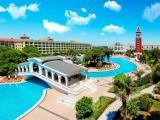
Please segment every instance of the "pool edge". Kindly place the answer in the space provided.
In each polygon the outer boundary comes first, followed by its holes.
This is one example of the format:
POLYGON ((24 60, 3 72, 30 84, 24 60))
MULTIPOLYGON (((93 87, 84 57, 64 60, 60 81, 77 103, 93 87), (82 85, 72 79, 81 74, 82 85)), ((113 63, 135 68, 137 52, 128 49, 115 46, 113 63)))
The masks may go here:
MULTIPOLYGON (((136 62, 131 59, 133 58, 127 58, 114 56, 113 58, 120 58, 125 59, 129 62, 134 64, 136 67, 136 69, 132 71, 124 73, 126 75, 130 74, 138 69, 138 65, 135 63, 136 62)), ((97 79, 95 78, 103 78, 112 77, 112 78, 116 76, 112 75, 114 76, 110 75, 112 76, 99 77, 89 77, 93 79, 93 78, 97 79)), ((117 69, 121 66, 119 64, 118 63, 119 67, 118 68, 114 68, 117 69)), ((103 70, 106 71, 111 71, 109 70, 103 70)), ((114 70, 115 69, 113 69, 113 70, 114 70)), ((97 70, 97 72, 98 72, 98 71, 97 70)))
POLYGON ((43 90, 43 92, 41 98, 29 109, 21 115, 16 118, 15 119, 15 120, 19 120, 28 114, 38 106, 44 99, 47 93, 47 90, 50 88, 43 90))

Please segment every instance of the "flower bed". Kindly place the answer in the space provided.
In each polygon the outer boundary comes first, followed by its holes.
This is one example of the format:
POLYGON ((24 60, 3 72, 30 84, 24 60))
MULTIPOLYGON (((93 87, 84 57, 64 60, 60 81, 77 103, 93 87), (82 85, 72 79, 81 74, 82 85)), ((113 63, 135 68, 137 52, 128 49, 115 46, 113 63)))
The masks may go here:
POLYGON ((23 78, 25 77, 19 76, 15 78, 10 78, 4 77, 0 78, 0 83, 10 83, 21 82, 25 79, 23 78))

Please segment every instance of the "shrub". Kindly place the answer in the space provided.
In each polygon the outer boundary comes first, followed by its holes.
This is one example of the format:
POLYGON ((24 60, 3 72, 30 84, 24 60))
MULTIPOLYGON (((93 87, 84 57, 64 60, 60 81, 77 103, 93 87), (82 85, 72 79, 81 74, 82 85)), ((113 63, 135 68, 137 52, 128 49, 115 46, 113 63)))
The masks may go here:
POLYGON ((77 115, 80 119, 90 117, 93 112, 93 107, 92 109, 93 103, 93 101, 91 97, 83 97, 78 101, 76 103, 76 107, 75 105, 76 109, 77 115))
POLYGON ((108 92, 115 93, 116 93, 116 89, 115 91, 114 87, 111 87, 108 91, 108 92))
POLYGON ((134 81, 133 81, 130 83, 131 87, 137 87, 137 83, 134 81))
POLYGON ((156 94, 160 94, 160 81, 159 84, 158 82, 154 88, 153 92, 156 94))
POLYGON ((103 66, 102 62, 98 62, 96 65, 97 68, 99 68, 103 66))
POLYGON ((137 86, 141 86, 151 82, 152 78, 152 74, 150 73, 146 75, 136 81, 137 85, 137 86))
POLYGON ((75 56, 74 58, 73 56, 73 63, 76 64, 81 64, 81 63, 80 59, 75 56))
POLYGON ((154 100, 153 102, 154 97, 150 94, 144 94, 140 96, 132 99, 127 102, 127 106, 128 114, 129 115, 128 118, 132 118, 134 120, 138 120, 145 119, 146 116, 143 115, 143 113, 148 113, 148 112, 153 105, 154 105, 154 100))
POLYGON ((127 108, 130 115, 131 117, 132 115, 135 119, 137 117, 138 113, 140 110, 139 101, 137 101, 133 99, 131 100, 127 103, 127 108))
POLYGON ((148 94, 143 94, 145 95, 142 95, 138 98, 139 102, 140 110, 143 111, 148 111, 151 107, 153 104, 153 102, 151 98, 152 98, 152 96, 148 94))

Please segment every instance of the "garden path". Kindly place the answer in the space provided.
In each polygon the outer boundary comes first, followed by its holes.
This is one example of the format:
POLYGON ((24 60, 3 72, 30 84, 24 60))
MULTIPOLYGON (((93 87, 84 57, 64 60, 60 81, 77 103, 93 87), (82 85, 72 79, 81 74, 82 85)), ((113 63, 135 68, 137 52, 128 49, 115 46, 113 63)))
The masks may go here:
MULTIPOLYGON (((112 120, 115 114, 122 105, 121 101, 122 100, 118 99, 117 100, 110 104, 107 108, 101 115, 98 119, 99 120, 112 120)), ((133 95, 129 98, 133 98, 138 96, 142 94, 146 94, 147 93, 152 94, 153 88, 156 86, 154 85, 151 86, 142 90, 137 94, 135 95, 133 95)), ((113 92, 112 94, 107 92, 107 93, 104 94, 105 96, 113 98, 114 94, 113 96, 113 92)))

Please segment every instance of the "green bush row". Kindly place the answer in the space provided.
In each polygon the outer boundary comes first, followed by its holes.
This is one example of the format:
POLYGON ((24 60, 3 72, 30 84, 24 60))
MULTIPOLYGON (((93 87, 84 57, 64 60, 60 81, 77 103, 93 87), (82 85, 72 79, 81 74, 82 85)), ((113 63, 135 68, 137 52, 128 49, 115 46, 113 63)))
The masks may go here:
POLYGON ((97 120, 99 117, 104 111, 108 106, 108 105, 114 101, 116 99, 112 98, 111 98, 103 96, 101 97, 100 97, 98 101, 93 105, 93 113, 89 119, 87 120, 97 120))
POLYGON ((101 96, 97 102, 95 103, 93 103, 93 99, 90 97, 84 97, 86 96, 83 97, 79 100, 76 102, 76 104, 75 108, 77 113, 76 116, 77 114, 77 119, 82 120, 82 119, 85 120, 94 120, 98 119, 98 118, 103 112, 109 104, 113 102, 116 99, 107 97, 104 96, 101 96))

